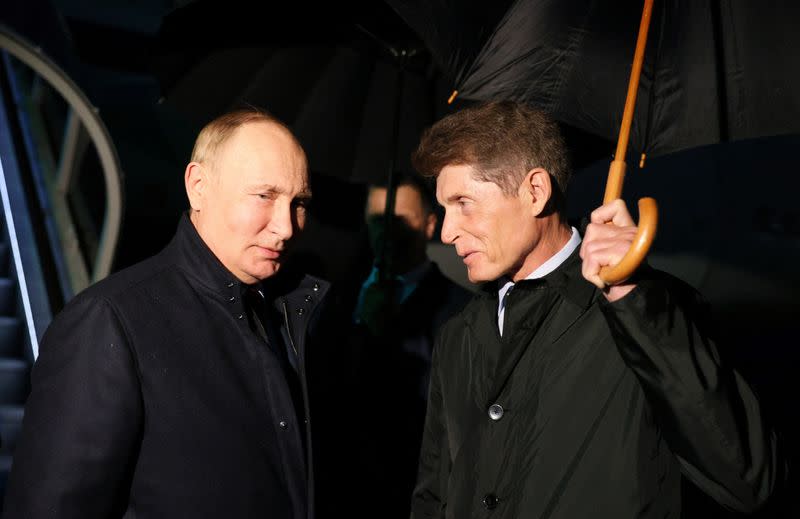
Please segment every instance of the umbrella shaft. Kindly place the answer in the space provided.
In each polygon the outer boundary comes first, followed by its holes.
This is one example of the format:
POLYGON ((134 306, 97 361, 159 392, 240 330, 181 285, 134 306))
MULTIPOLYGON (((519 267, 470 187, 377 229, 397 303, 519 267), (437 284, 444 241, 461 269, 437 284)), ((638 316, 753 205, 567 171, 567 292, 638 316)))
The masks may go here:
POLYGON ((635 107, 640 77, 651 16, 652 12, 653 0, 645 0, 637 41, 628 88, 627 95, 619 137, 615 157, 618 160, 625 160, 629 138, 635 107))

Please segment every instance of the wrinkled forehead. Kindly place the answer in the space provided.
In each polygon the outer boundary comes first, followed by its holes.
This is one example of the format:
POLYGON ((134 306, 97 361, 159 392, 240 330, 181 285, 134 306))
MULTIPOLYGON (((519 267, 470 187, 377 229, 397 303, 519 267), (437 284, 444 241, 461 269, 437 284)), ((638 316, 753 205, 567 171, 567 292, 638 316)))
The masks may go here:
POLYGON ((444 204, 445 201, 451 197, 468 193, 474 189, 474 184, 479 181, 477 171, 471 164, 451 164, 443 167, 436 177, 436 197, 439 204, 444 204))
POLYGON ((215 168, 226 176, 236 176, 232 180, 249 184, 259 184, 270 185, 291 196, 301 193, 310 193, 307 161, 305 153, 300 145, 291 133, 280 125, 265 122, 243 124, 231 137, 218 152, 215 168))

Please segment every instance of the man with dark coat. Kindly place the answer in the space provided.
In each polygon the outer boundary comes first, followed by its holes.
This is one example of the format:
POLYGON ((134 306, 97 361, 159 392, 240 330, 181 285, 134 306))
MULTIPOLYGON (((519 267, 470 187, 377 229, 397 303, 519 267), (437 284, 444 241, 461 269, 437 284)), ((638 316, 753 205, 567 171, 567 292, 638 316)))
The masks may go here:
POLYGON ((5 518, 165 518, 170 517, 313 518, 306 370, 310 336, 328 286, 318 279, 277 276, 293 237, 303 228, 308 191, 306 155, 287 127, 266 113, 249 108, 220 116, 201 131, 184 177, 191 208, 170 244, 160 253, 89 288, 67 305, 47 330, 33 374, 33 382, 5 502, 5 518))
POLYGON ((492 102, 468 108, 440 120, 424 134, 413 159, 418 170, 437 177, 437 198, 445 209, 441 241, 453 244, 466 265, 471 282, 487 282, 487 290, 444 326, 434 351, 429 400, 417 483, 412 502, 412 518, 679 518, 682 512, 681 474, 725 507, 746 513, 758 508, 784 479, 786 468, 774 432, 765 422, 759 402, 744 379, 727 365, 709 334, 707 309, 693 289, 667 274, 645 267, 619 285, 606 287, 598 275, 601 267, 616 264, 629 248, 637 229, 620 199, 595 210, 583 237, 566 223, 563 214, 568 173, 563 142, 555 124, 538 111, 510 102, 492 102))
POLYGON ((442 324, 464 306, 470 297, 470 292, 446 277, 427 256, 426 249, 438 223, 432 194, 424 178, 404 174, 397 182, 389 239, 385 241, 386 225, 387 187, 376 185, 369 187, 365 212, 370 244, 375 258, 375 265, 362 285, 353 315, 354 325, 348 340, 355 371, 353 395, 361 404, 362 425, 349 434, 357 441, 354 450, 357 454, 356 471, 362 506, 347 514, 352 517, 375 517, 376 513, 385 519, 408 517, 410 499, 414 484, 424 422, 434 338, 442 324), (383 275, 379 268, 385 269, 390 275, 383 275))

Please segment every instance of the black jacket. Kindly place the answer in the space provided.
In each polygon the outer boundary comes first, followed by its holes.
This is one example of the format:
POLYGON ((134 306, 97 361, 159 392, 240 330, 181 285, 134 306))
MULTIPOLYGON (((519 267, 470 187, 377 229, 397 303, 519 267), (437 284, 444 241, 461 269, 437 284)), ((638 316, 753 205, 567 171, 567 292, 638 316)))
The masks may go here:
MULTIPOLYGON (((33 374, 33 382, 6 498, 4 518, 93 518, 128 517, 162 519, 167 517, 304 518, 313 517, 310 456, 304 452, 305 417, 295 411, 285 370, 277 355, 250 328, 241 297, 244 287, 215 257, 200 238, 188 218, 183 217, 173 241, 158 255, 116 274, 79 294, 56 318, 46 333, 33 374)), ((275 282, 265 288, 279 318, 280 331, 297 351, 303 366, 307 353, 307 339, 328 286, 321 281, 307 278, 298 281, 275 282)), ((303 396, 307 394, 304 367, 297 376, 303 396)), ((298 408, 307 409, 304 396, 298 408)))
POLYGON ((517 282, 507 301, 503 338, 497 330, 497 292, 476 297, 463 312, 445 325, 435 351, 418 482, 412 505, 412 517, 482 518, 679 518, 682 512, 681 472, 719 503, 747 512, 761 505, 784 476, 785 468, 773 431, 764 424, 759 403, 745 381, 725 364, 707 333, 704 307, 690 287, 665 274, 651 271, 628 296, 610 304, 581 276, 578 250, 560 268, 542 279, 517 282))

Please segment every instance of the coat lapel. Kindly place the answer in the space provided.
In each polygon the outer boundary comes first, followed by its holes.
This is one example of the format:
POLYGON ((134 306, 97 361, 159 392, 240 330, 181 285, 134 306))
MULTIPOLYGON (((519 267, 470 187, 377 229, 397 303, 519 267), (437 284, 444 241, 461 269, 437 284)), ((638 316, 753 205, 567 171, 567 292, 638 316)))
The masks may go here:
POLYGON ((548 284, 563 296, 564 302, 548 330, 547 342, 555 342, 589 310, 599 294, 596 287, 583 278, 581 271, 581 260, 577 249, 565 262, 561 267, 546 277, 548 284))
POLYGON ((543 280, 530 280, 517 283, 506 304, 504 331, 504 335, 496 349, 499 356, 491 379, 488 403, 494 402, 502 391, 523 355, 530 348, 535 348, 535 344, 542 335, 540 331, 556 313, 559 297, 558 293, 550 289, 543 280))
POLYGON ((486 293, 476 300, 468 307, 465 321, 467 335, 474 340, 474 349, 469 355, 472 360, 471 364, 475 370, 476 376, 472 380, 475 390, 476 405, 483 409, 486 403, 484 400, 487 396, 494 372, 496 368, 500 349, 500 337, 497 325, 497 296, 496 291, 493 295, 486 293))
MULTIPOLYGON (((482 312, 494 319, 493 326, 481 326, 494 332, 495 340, 489 357, 494 357, 487 366, 487 374, 491 374, 488 385, 487 403, 492 403, 499 397, 524 354, 530 349, 536 350, 541 345, 546 345, 556 341, 587 312, 596 296, 596 288, 583 278, 580 271, 581 261, 577 249, 557 270, 541 279, 520 281, 516 284, 507 303, 503 339, 499 335, 496 320, 496 308, 491 312, 482 312)), ((483 340, 489 340, 484 331, 483 340)))

